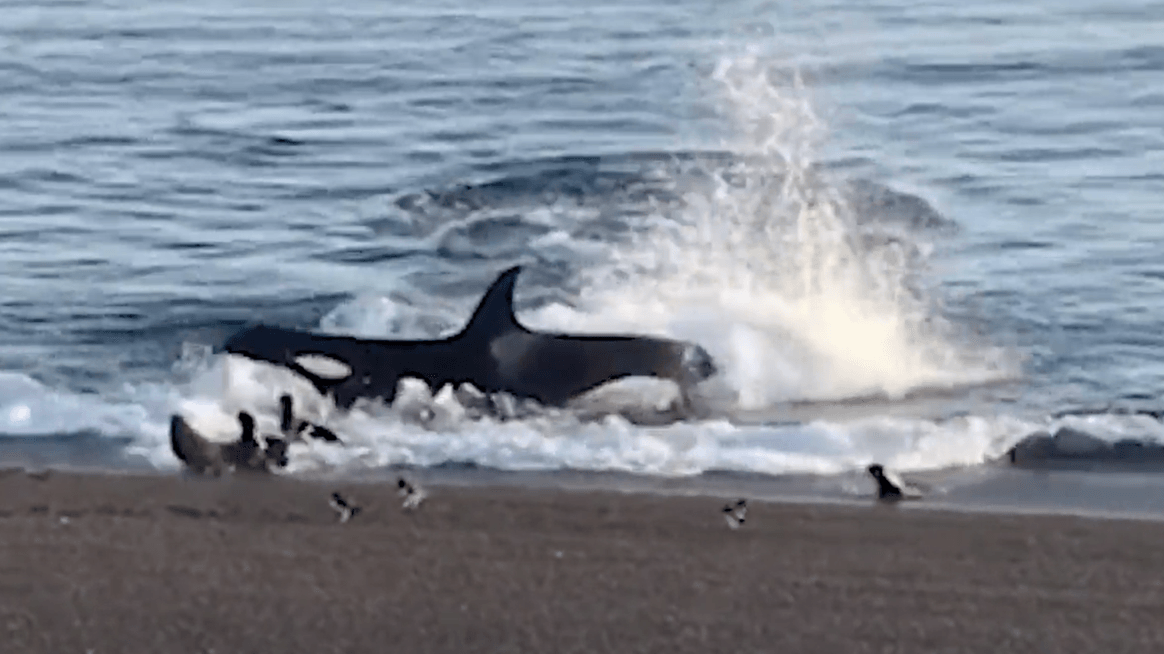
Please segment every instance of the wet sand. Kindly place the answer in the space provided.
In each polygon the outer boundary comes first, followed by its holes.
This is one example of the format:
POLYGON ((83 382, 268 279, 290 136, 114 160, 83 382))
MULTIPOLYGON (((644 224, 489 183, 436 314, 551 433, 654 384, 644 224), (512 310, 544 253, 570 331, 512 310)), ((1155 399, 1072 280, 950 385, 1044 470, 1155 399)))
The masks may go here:
POLYGON ((1159 652, 1164 644, 1164 522, 902 510, 886 507, 752 503, 744 527, 730 531, 719 510, 728 497, 675 497, 647 494, 462 486, 436 486, 418 513, 403 513, 394 485, 243 478, 204 480, 173 476, 112 476, 54 473, 41 477, 14 470, 0 477, 0 651, 11 652, 722 652, 1159 652), (326 499, 339 489, 365 508, 350 523, 339 524, 326 499))

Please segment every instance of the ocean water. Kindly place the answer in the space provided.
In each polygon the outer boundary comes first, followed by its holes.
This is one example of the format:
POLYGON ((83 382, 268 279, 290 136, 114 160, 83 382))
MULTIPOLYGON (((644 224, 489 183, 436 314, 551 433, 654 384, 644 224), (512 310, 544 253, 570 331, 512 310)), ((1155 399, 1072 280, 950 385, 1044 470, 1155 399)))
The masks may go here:
POLYGON ((981 469, 1030 432, 1070 426, 1106 440, 1158 438, 1164 426, 1135 409, 1155 409, 1164 381, 1164 269, 1159 209, 1164 186, 1164 3, 1008 3, 631 1, 583 3, 435 1, 420 4, 131 1, 6 3, 0 33, 0 449, 9 464, 176 470, 167 435, 169 416, 180 412, 213 438, 231 438, 242 407, 273 428, 278 394, 292 392, 305 412, 343 435, 348 446, 300 445, 289 473, 356 474, 395 465, 467 464, 506 471, 604 471, 673 479, 719 470, 768 476, 849 475, 875 459, 905 472, 981 469), (518 420, 472 419, 448 396, 406 388, 396 404, 337 411, 291 374, 215 352, 227 336, 252 321, 377 337, 428 338, 457 332, 494 275, 515 263, 525 266, 516 291, 519 319, 543 330, 663 334, 700 343, 722 370, 699 390, 713 414, 701 420, 643 426, 622 415, 667 404, 675 389, 651 380, 628 380, 597 392, 584 410, 546 411, 518 420))

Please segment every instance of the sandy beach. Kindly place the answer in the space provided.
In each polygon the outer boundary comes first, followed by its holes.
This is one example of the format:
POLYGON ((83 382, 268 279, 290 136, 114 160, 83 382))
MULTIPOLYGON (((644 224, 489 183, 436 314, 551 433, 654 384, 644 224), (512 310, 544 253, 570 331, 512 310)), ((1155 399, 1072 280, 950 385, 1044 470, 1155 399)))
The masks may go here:
POLYGON ((394 485, 240 477, 217 479, 7 471, 0 480, 0 624, 6 652, 804 652, 1151 652, 1164 650, 1164 523, 903 510, 874 505, 855 507, 751 503, 744 527, 730 531, 720 511, 725 498, 489 487, 436 487, 417 513, 402 512, 394 485), (337 489, 364 508, 352 521, 340 525, 327 499, 337 489))

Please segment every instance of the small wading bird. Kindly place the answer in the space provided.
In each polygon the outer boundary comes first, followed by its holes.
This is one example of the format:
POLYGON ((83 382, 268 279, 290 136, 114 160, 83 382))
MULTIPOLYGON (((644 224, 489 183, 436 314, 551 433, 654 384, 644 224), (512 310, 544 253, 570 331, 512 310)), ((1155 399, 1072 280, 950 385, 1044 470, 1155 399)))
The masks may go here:
POLYGON ((398 495, 404 498, 402 506, 404 510, 409 511, 416 510, 428 495, 420 487, 409 482, 403 478, 398 478, 398 495))
POLYGON ((746 518, 747 508, 745 499, 740 499, 735 502, 725 505, 722 510, 726 522, 730 529, 735 530, 744 524, 746 518))
POLYGON ((355 505, 355 504, 344 497, 338 492, 333 492, 329 501, 329 505, 338 513, 338 520, 341 524, 347 522, 361 511, 361 507, 355 505))

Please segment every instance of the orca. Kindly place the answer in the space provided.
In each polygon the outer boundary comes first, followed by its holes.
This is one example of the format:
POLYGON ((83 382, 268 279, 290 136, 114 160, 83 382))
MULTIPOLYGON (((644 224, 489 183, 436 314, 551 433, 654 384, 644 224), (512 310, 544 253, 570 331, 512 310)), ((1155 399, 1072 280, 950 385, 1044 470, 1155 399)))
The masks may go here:
POLYGON ((601 385, 624 377, 647 376, 671 380, 679 386, 684 403, 690 404, 689 391, 718 371, 710 355, 697 344, 657 337, 626 335, 576 335, 533 331, 518 323, 513 309, 513 293, 520 265, 502 272, 485 293, 465 327, 458 334, 440 340, 385 340, 321 334, 261 324, 246 327, 225 341, 225 352, 287 368, 310 381, 322 395, 329 395, 338 407, 348 409, 359 399, 394 401, 398 382, 403 378, 420 378, 434 394, 449 383, 455 388, 467 383, 489 395, 504 393, 519 399, 532 399, 544 406, 562 407, 574 398, 601 385))

